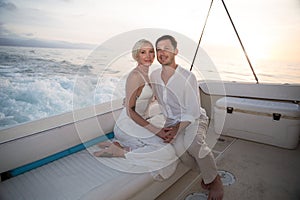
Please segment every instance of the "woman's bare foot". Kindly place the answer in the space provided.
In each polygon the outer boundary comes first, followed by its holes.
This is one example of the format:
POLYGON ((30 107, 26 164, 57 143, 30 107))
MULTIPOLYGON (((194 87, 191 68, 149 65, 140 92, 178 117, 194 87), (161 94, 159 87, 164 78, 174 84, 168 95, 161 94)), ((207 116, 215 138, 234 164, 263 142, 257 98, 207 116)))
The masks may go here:
POLYGON ((112 153, 105 150, 100 150, 102 151, 98 151, 93 153, 95 155, 93 156, 100 157, 114 157, 112 153))
POLYGON ((203 188, 209 190, 208 200, 222 200, 223 198, 224 192, 223 188, 223 184, 219 175, 216 176, 216 177, 211 183, 207 184, 205 184, 202 180, 201 184, 203 188))
POLYGON ((110 141, 105 141, 100 143, 99 142, 98 147, 103 148, 107 148, 113 143, 110 141))
POLYGON ((125 152, 126 154, 129 150, 129 148, 123 147, 117 142, 114 142, 110 144, 110 146, 102 150, 95 152, 94 151, 94 156, 99 157, 125 157, 125 152))

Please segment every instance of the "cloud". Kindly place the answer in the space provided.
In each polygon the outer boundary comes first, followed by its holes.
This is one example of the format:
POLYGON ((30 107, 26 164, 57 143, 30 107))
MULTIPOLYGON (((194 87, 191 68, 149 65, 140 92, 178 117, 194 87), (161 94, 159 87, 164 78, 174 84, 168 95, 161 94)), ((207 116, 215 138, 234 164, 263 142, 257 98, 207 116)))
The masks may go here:
POLYGON ((0 36, 1 38, 18 39, 24 39, 28 38, 26 39, 34 38, 35 36, 35 34, 30 32, 18 33, 18 34, 12 31, 7 28, 6 29, 6 24, 5 24, 2 22, 0 22, 0 36))
POLYGON ((17 35, 13 33, 6 28, 4 23, 2 22, 0 22, 0 37, 14 37, 17 35))
POLYGON ((35 35, 32 33, 24 33, 25 36, 29 37, 33 37, 35 35))
POLYGON ((0 9, 9 10, 9 11, 13 11, 17 9, 16 5, 10 2, 7 2, 0 0, 0 9))

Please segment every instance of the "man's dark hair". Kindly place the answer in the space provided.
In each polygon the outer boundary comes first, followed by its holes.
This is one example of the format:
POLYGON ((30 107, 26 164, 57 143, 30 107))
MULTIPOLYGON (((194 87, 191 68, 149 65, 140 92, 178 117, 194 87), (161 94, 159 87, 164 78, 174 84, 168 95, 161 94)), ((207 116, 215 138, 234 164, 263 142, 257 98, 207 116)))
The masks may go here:
POLYGON ((155 47, 157 48, 158 41, 159 42, 163 40, 170 40, 172 45, 174 48, 175 50, 177 47, 177 42, 175 38, 173 36, 169 35, 166 35, 162 36, 156 40, 155 47))

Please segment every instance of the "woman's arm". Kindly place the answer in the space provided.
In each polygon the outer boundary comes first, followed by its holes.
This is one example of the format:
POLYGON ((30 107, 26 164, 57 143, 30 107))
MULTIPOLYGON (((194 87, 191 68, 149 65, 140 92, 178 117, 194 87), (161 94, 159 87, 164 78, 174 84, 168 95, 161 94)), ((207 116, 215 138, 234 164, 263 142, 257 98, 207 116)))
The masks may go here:
POLYGON ((128 116, 134 121, 141 126, 156 134, 160 132, 162 130, 161 129, 151 124, 141 116, 135 111, 137 97, 141 94, 142 90, 145 85, 144 81, 140 74, 136 71, 132 71, 129 75, 126 82, 126 92, 125 105, 127 113, 128 116))

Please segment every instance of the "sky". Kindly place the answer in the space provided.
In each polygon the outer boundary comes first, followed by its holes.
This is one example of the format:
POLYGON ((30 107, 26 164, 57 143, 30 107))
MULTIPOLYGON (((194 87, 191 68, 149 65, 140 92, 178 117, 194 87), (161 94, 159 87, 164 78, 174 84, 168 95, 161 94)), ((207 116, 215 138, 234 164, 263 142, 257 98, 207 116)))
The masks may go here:
MULTIPOLYGON (((24 38, 48 40, 56 40, 77 43, 100 44, 114 36, 125 32, 143 28, 158 28, 167 29, 178 32, 198 42, 209 6, 211 0, 188 0, 182 1, 168 0, 56 0, 0 0, 0 38, 24 38)), ((300 0, 224 0, 246 49, 250 56, 255 59, 273 59, 292 62, 300 62, 300 0)), ((218 46, 218 51, 225 57, 227 49, 239 46, 238 41, 222 4, 221 0, 214 0, 213 5, 204 34, 201 45, 209 49, 218 46)))

